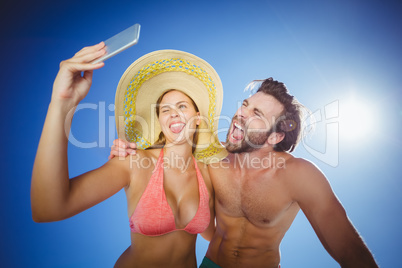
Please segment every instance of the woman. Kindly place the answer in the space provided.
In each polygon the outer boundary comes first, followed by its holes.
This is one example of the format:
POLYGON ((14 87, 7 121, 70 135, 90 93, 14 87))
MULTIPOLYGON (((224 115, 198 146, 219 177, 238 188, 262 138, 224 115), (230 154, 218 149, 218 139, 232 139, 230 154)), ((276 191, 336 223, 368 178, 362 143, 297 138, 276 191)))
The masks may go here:
POLYGON ((213 132, 218 128, 214 119, 215 115, 220 113, 222 98, 222 89, 219 78, 211 66, 196 56, 180 51, 167 50, 150 53, 135 61, 124 73, 119 83, 116 94, 116 121, 119 137, 137 143, 138 147, 146 150, 138 150, 136 157, 114 158, 101 167, 71 179, 68 175, 67 152, 68 136, 72 116, 77 105, 88 93, 92 80, 93 70, 103 67, 104 63, 92 64, 89 63, 105 53, 104 42, 100 44, 82 49, 72 58, 62 62, 54 83, 52 96, 35 160, 32 178, 31 198, 33 219, 37 222, 45 222, 61 220, 77 214, 106 199, 124 188, 126 193, 131 235, 131 244, 116 262, 116 267, 196 267, 195 244, 197 233, 202 233, 206 239, 210 239, 214 231, 213 192, 206 165, 194 159, 193 153, 198 160, 207 163, 221 159, 225 153, 213 132), (197 138, 196 132, 200 132, 197 138))

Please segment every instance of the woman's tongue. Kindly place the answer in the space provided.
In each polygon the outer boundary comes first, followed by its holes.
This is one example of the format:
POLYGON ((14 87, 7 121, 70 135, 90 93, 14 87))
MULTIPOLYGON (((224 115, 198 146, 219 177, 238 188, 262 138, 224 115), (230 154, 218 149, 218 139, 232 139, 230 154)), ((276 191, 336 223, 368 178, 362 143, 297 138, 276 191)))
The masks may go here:
POLYGON ((184 127, 186 125, 183 123, 174 123, 170 125, 170 130, 174 133, 180 133, 184 127))

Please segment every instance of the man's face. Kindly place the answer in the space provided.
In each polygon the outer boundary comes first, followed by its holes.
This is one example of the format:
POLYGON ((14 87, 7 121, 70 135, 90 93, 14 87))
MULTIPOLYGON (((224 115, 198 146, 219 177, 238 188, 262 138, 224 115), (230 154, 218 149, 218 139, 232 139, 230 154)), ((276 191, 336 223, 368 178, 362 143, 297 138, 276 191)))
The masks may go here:
POLYGON ((280 102, 270 95, 260 92, 258 92, 246 100, 244 100, 242 106, 237 111, 232 120, 230 128, 227 135, 226 144, 226 148, 229 152, 234 153, 250 152, 259 149, 267 143, 268 138, 272 132, 272 127, 274 124, 277 117, 278 119, 284 108, 280 102))

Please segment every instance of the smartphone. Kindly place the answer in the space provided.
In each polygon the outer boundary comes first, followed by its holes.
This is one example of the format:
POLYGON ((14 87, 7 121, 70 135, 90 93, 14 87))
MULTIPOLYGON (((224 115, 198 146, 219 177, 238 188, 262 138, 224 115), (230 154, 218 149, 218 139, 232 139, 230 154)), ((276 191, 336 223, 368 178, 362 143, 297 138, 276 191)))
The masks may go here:
POLYGON ((103 56, 91 62, 93 64, 105 61, 106 60, 128 48, 138 43, 140 31, 140 24, 135 24, 110 38, 105 41, 106 49, 107 53, 103 56))

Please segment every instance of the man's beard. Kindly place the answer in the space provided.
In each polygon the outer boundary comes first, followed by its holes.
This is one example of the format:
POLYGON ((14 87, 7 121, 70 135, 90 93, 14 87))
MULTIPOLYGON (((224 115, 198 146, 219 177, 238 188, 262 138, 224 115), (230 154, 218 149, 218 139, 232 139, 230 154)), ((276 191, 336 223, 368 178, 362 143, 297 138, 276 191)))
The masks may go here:
MULTIPOLYGON (((257 150, 263 146, 266 142, 269 136, 272 132, 270 128, 268 131, 263 131, 249 130, 247 129, 243 119, 238 117, 236 119, 237 123, 241 125, 244 129, 244 136, 242 140, 236 143, 231 143, 229 137, 233 134, 233 129, 231 128, 228 133, 226 138, 226 142, 225 146, 227 151, 231 153, 238 153, 251 152, 257 150)), ((233 122, 236 116, 232 118, 231 126, 233 127, 234 122, 233 122)))

